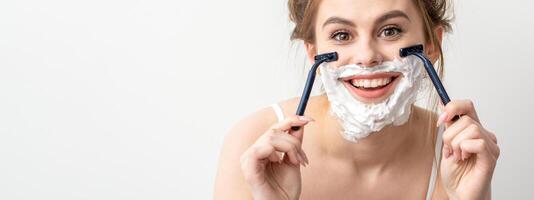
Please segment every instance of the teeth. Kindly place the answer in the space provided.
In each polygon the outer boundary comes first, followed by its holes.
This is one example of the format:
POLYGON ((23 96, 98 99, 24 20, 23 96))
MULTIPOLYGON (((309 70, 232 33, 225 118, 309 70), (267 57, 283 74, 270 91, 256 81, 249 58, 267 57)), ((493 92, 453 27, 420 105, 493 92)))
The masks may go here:
POLYGON ((357 87, 372 88, 380 87, 386 85, 392 81, 392 79, 390 76, 389 78, 371 79, 355 79, 351 80, 352 85, 357 87))
POLYGON ((363 81, 363 86, 367 88, 371 87, 371 80, 366 79, 366 80, 363 81))
POLYGON ((379 84, 379 80, 378 79, 374 79, 372 80, 371 81, 371 87, 377 87, 379 84))

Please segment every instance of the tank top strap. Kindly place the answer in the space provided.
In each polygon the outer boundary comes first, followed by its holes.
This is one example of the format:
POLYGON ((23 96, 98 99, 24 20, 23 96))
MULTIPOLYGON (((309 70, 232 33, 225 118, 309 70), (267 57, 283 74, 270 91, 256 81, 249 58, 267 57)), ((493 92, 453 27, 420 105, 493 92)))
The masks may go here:
POLYGON ((282 110, 280 106, 276 103, 272 104, 271 105, 271 106, 276 115, 278 119, 278 123, 279 122, 284 120, 284 115, 282 110))

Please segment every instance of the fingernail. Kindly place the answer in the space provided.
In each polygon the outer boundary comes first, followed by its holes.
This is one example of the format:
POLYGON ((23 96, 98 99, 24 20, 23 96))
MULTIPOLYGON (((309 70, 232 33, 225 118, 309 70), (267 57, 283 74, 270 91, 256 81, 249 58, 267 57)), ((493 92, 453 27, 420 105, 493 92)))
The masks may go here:
POLYGON ((306 167, 306 161, 305 160, 302 156, 302 155, 299 154, 301 153, 297 153, 297 156, 299 160, 300 165, 303 165, 301 166, 306 167))
POLYGON ((467 154, 463 152, 461 153, 462 157, 462 161, 465 161, 467 158, 467 154))
POLYGON ((303 158, 306 164, 309 164, 309 161, 306 155, 302 150, 301 153, 303 155, 301 155, 303 158))
POLYGON ((315 120, 309 117, 305 116, 299 116, 299 118, 298 116, 299 120, 303 121, 307 121, 307 122, 311 121, 315 121, 315 120))
POLYGON ((301 157, 300 153, 298 153, 296 154, 297 158, 297 161, 298 159, 299 163, 303 163, 304 161, 305 160, 301 157))
POLYGON ((450 155, 450 149, 448 145, 446 144, 445 143, 444 150, 445 152, 446 150, 445 154, 445 158, 448 158, 450 155))
POLYGON ((443 112, 439 117, 437 122, 436 127, 438 127, 444 122, 447 117, 447 113, 445 112, 443 112))

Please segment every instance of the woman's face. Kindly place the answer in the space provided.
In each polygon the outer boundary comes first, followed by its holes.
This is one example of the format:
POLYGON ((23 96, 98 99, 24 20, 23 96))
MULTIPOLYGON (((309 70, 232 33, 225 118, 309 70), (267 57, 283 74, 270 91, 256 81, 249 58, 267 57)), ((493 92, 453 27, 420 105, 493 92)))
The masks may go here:
MULTIPOLYGON (((431 45, 425 43, 423 21, 412 0, 323 0, 318 8, 315 23, 315 44, 306 44, 309 58, 313 58, 316 54, 337 51, 340 59, 330 63, 334 66, 341 66, 349 64, 357 64, 361 66, 370 67, 378 65, 382 62, 394 60, 395 57, 399 58, 399 49, 416 44, 425 44, 425 51, 433 62, 438 58, 431 45)), ((401 74, 379 74, 369 77, 354 77, 358 80, 345 80, 346 85, 354 97, 363 102, 376 102, 384 100, 392 93, 401 74), (363 85, 380 85, 388 83, 385 91, 365 93, 363 85), (361 86, 358 90, 354 90, 354 84, 361 86)))

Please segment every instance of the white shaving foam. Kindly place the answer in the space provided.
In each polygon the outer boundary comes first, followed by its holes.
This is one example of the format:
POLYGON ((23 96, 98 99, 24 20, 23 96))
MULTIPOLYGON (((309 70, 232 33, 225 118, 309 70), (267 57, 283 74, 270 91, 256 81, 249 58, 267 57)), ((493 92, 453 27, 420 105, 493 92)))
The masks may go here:
POLYGON ((415 101, 420 89, 423 75, 423 63, 413 55, 402 59, 396 58, 392 61, 383 62, 380 66, 364 67, 354 64, 337 67, 330 66, 326 63, 320 66, 321 72, 321 79, 330 103, 330 112, 338 118, 343 128, 342 134, 345 139, 355 142, 368 136, 372 133, 379 131, 387 125, 392 124, 398 126, 407 122, 411 111, 410 107, 415 101), (363 75, 384 72, 400 72, 404 76, 399 76, 400 79, 393 93, 381 102, 369 103, 362 102, 353 97, 340 79, 345 77, 349 77, 355 75, 363 75))

